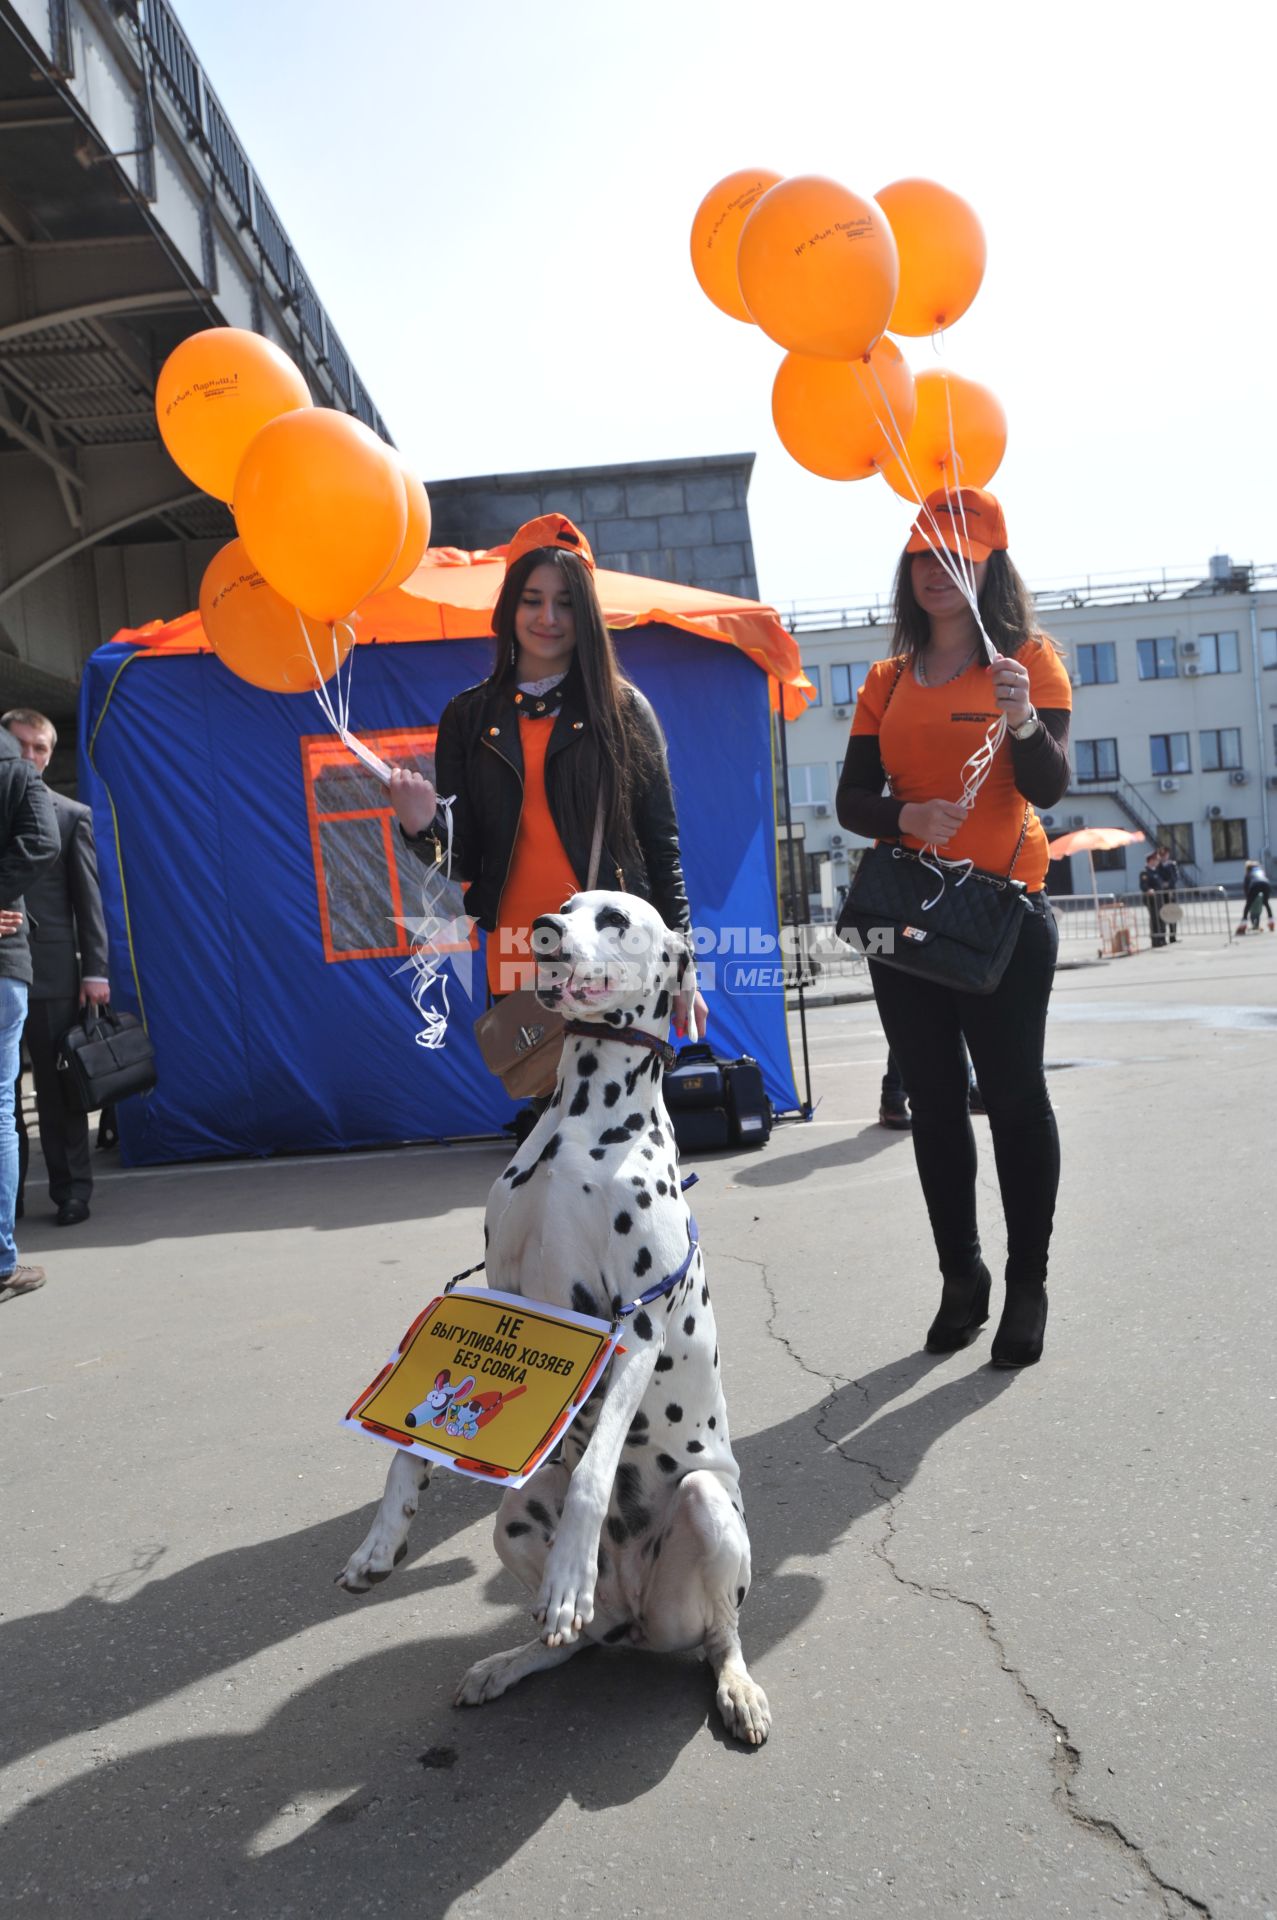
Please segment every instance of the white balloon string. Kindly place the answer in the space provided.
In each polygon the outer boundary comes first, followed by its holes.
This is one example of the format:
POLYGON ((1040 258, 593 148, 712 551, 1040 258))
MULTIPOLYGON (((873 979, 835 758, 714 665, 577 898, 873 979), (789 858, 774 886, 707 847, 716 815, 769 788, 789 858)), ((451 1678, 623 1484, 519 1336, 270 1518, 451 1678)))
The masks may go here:
POLYGON ((442 886, 450 879, 453 837, 453 808, 456 796, 438 797, 437 808, 443 810, 445 845, 442 857, 427 874, 422 891, 422 915, 415 923, 401 922, 409 935, 410 952, 406 967, 412 971, 411 1000, 422 1025, 415 1037, 417 1045, 434 1051, 446 1045, 450 1009, 445 969, 449 953, 441 948, 441 936, 447 936, 449 948, 455 948, 458 935, 457 922, 440 914, 438 906, 442 886), (442 1004, 434 1008, 427 1003, 437 984, 442 1004))

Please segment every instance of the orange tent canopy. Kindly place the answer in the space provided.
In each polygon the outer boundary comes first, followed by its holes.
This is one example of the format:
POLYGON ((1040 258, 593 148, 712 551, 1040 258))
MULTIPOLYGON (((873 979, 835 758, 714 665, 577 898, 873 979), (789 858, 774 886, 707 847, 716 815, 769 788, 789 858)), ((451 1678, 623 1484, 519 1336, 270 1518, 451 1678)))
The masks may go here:
MULTIPOLYGON (((773 706, 777 705, 777 686, 787 719, 796 717, 814 697, 814 688, 803 671, 798 646, 773 609, 752 601, 679 584, 601 569, 593 576, 608 625, 617 631, 647 624, 665 624, 739 648, 774 680, 773 706)), ((505 547, 471 553, 453 548, 429 549, 416 571, 398 589, 370 596, 358 609, 356 641, 386 643, 491 637, 491 614, 503 580, 505 547)), ((210 650, 197 610, 167 622, 154 621, 138 629, 122 629, 113 639, 155 651, 184 653, 210 650)))

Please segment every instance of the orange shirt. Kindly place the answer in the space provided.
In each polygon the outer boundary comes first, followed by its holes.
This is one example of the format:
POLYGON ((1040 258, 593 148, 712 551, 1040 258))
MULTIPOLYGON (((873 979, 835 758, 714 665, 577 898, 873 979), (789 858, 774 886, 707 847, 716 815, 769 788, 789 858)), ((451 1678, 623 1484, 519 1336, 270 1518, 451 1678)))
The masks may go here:
POLYGON ((487 941, 487 966, 489 990, 496 995, 535 986, 535 965, 528 944, 530 925, 539 914, 557 911, 580 887, 549 810, 545 782, 545 759, 555 717, 552 713, 539 718, 519 713, 519 728, 524 770, 524 795, 516 839, 497 914, 497 925, 487 941))
MULTIPOLYGON (((902 802, 957 801, 962 794, 964 762, 983 743, 988 727, 997 717, 989 670, 981 660, 941 687, 920 687, 910 665, 896 679, 898 659, 875 662, 857 700, 851 734, 876 734, 892 795, 902 802)), ((940 852, 948 859, 965 859, 990 872, 1006 874, 1015 850, 1027 804, 1015 788, 1010 742, 1004 739, 965 823, 940 852)), ((1023 643, 1015 657, 1029 670, 1030 699, 1037 709, 1071 709, 1071 683, 1061 659, 1049 639, 1034 637, 1023 643)), ((1030 805, 1028 829, 1013 874, 1035 892, 1044 884, 1049 858, 1045 831, 1030 805)), ((917 849, 924 843, 904 834, 904 844, 917 849)))

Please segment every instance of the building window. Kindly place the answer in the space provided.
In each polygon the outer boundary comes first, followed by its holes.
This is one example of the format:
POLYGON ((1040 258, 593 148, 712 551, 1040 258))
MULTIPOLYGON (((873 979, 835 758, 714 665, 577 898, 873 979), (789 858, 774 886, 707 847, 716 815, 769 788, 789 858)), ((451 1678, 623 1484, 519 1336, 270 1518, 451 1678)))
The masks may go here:
POLYGON ((1112 684, 1117 682, 1116 654, 1115 643, 1108 641, 1096 643, 1080 643, 1076 648, 1078 677, 1082 685, 1103 684, 1112 684))
POLYGON ((1151 771, 1155 775, 1166 775, 1192 772, 1188 733, 1173 733, 1150 736, 1151 771))
POLYGON ((1238 640, 1237 631, 1198 635, 1199 664, 1198 670, 1201 675, 1240 672, 1238 640))
POLYGON ((1203 730, 1199 733, 1202 771, 1214 771, 1240 768, 1242 764, 1240 737, 1240 729, 1203 730))
POLYGON ((789 785, 791 805, 796 807, 822 804, 828 806, 830 799, 830 771, 827 763, 810 763, 806 764, 791 764, 789 768, 789 785))
POLYGON ((823 705, 821 679, 821 670, 819 666, 804 664, 802 668, 815 689, 815 699, 807 704, 817 707, 823 705))
POLYGON ((1157 844, 1165 846, 1177 863, 1182 865, 1194 863, 1194 829, 1191 823, 1164 824, 1159 827, 1157 844))
POLYGON ((1177 673, 1175 642, 1172 637, 1152 639, 1141 639, 1137 641, 1138 677, 1142 680, 1176 677, 1177 673))
POLYGON ((865 682, 871 663, 834 664, 830 668, 830 691, 831 703, 835 706, 849 706, 854 704, 865 682))
POLYGON ((1247 823, 1244 819, 1220 820, 1211 821, 1212 857, 1216 862, 1245 860, 1248 856, 1247 823))
POLYGON ((1260 629, 1261 661, 1263 669, 1277 669, 1277 628, 1260 629))
POLYGON ((1118 779, 1118 763, 1117 740, 1111 739, 1081 740, 1075 743, 1075 757, 1076 779, 1079 784, 1101 781, 1112 781, 1118 779))
POLYGON ((1126 850, 1120 847, 1111 849, 1095 849, 1092 854, 1093 869, 1097 872, 1125 872, 1126 850))

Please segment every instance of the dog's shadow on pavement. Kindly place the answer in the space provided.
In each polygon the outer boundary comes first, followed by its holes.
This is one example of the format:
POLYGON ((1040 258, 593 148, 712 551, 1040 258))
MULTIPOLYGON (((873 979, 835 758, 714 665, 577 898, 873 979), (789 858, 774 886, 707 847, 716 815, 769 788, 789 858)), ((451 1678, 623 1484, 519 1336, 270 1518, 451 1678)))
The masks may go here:
MULTIPOLYGON (((447 1552, 447 1543, 491 1510, 491 1495, 439 1474, 418 1518, 414 1560, 359 1609, 328 1583, 368 1523, 366 1512, 213 1557, 116 1602, 80 1595, 65 1608, 0 1627, 0 1663, 12 1698, 0 1746, 9 1758, 92 1728, 98 1735, 91 1769, 27 1803, 9 1822, 10 1889, 61 1911, 77 1895, 102 1913, 339 1910, 369 1897, 433 1917, 500 1868, 566 1803, 588 1811, 626 1805, 653 1791, 708 1722, 718 1729, 708 1668, 694 1658, 591 1650, 480 1710, 454 1710, 452 1691, 472 1660, 530 1636, 528 1614, 511 1581, 490 1591, 512 1602, 511 1616, 478 1634, 433 1633, 320 1673, 258 1729, 180 1737, 120 1759, 114 1755, 109 1725, 280 1645, 348 1609, 352 1649, 360 1642, 359 1610, 424 1599, 442 1627, 449 1587, 488 1570, 447 1552)), ((914 1353, 738 1442, 754 1552, 754 1586, 741 1619, 747 1657, 754 1668, 813 1616, 826 1582, 793 1560, 819 1562, 865 1519, 864 1545, 876 1538, 883 1501, 910 1480, 933 1443, 1011 1383, 1015 1375, 970 1369, 917 1393, 942 1359, 914 1353)), ((801 1710, 771 1678, 778 1741, 801 1710)), ((768 1765, 767 1758, 723 1742, 722 1764, 768 1765)), ((208 1700, 197 1696, 186 1724, 203 1722, 208 1700)), ((305 1648, 286 1654, 305 1672, 305 1648)))

